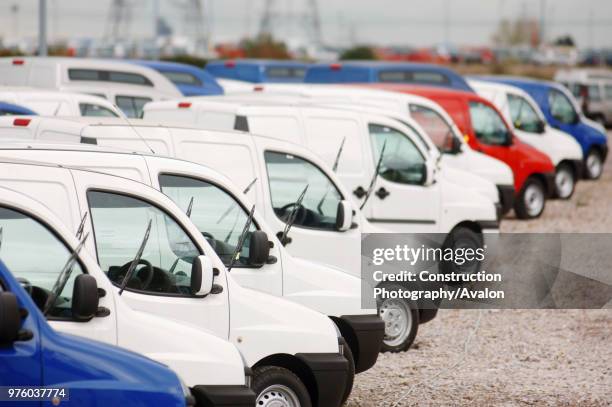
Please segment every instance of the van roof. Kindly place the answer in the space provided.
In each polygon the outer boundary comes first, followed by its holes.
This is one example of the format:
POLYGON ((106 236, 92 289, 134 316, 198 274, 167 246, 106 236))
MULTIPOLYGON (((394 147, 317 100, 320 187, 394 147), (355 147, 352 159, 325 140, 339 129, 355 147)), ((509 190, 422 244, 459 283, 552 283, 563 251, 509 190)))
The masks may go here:
POLYGON ((277 83, 298 83, 303 82, 304 76, 309 63, 292 60, 243 59, 237 59, 233 60, 217 60, 208 62, 205 69, 213 75, 218 78, 228 79, 256 83, 274 82, 277 83), (279 71, 279 69, 284 69, 284 71, 279 71))
POLYGON ((395 83, 425 83, 433 86, 450 87, 467 91, 473 91, 461 75, 449 68, 434 64, 399 62, 375 61, 343 61, 331 63, 319 63, 309 66, 303 82, 310 83, 355 83, 372 82, 395 83), (392 72, 417 73, 432 73, 442 76, 442 81, 431 78, 418 80, 412 77, 381 79, 381 74, 392 72))
POLYGON ((223 89, 219 84, 213 75, 201 68, 191 65, 176 62, 164 61, 138 60, 129 60, 129 62, 142 66, 148 67, 161 73, 170 72, 178 72, 192 75, 200 81, 199 85, 195 83, 191 84, 173 82, 185 96, 186 95, 196 94, 191 92, 189 88, 196 88, 202 91, 198 95, 220 95, 224 93, 223 89))

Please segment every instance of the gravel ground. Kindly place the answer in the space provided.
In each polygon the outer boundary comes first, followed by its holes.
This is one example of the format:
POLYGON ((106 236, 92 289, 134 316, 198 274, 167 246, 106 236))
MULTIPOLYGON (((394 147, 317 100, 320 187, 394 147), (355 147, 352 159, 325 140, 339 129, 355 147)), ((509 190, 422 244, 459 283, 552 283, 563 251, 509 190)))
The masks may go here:
MULTIPOLYGON (((375 367, 357 376, 353 392, 347 403, 348 407, 383 406, 542 406, 612 406, 612 309, 600 310, 441 310, 435 320, 421 326, 413 348, 401 354, 381 354, 375 367)), ((541 219, 526 222, 513 219, 512 215, 502 223, 502 232, 612 232, 612 165, 607 165, 601 179, 595 182, 580 182, 571 201, 549 201, 541 219)))

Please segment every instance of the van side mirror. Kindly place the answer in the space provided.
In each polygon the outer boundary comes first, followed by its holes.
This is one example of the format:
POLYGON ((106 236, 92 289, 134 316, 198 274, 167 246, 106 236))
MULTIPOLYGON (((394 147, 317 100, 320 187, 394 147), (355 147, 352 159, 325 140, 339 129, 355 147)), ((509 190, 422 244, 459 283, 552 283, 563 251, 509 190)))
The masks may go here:
POLYGON ((267 263, 269 258, 270 248, 270 243, 267 237, 266 233, 260 230, 256 230, 250 234, 248 265, 253 266, 259 267, 267 263))
POLYGON ((434 184, 436 181, 436 175, 437 163, 433 160, 427 160, 422 166, 422 181, 423 179, 422 185, 428 186, 434 184))
POLYGON ((8 345, 18 340, 21 323, 19 308, 16 296, 10 292, 0 292, 0 346, 8 345))
POLYGON ((213 286, 214 272, 212 262, 207 256, 201 255, 194 259, 191 272, 191 282, 190 286, 191 294, 195 296, 204 296, 211 293, 213 286))
POLYGON ((343 200, 338 202, 335 228, 339 231, 346 231, 351 229, 353 216, 353 210, 349 201, 343 200))
POLYGON ((542 120, 538 120, 537 124, 536 125, 536 133, 541 134, 543 134, 545 131, 546 127, 546 123, 542 120))
POLYGON ((82 274, 77 276, 74 282, 73 290, 72 307, 71 307, 73 318, 78 321, 89 321, 95 316, 98 310, 99 298, 97 283, 96 279, 92 276, 88 274, 82 274))
POLYGON ((462 147, 462 143, 460 139, 457 137, 453 135, 452 137, 451 135, 451 140, 450 153, 455 154, 459 153, 460 152, 462 147))

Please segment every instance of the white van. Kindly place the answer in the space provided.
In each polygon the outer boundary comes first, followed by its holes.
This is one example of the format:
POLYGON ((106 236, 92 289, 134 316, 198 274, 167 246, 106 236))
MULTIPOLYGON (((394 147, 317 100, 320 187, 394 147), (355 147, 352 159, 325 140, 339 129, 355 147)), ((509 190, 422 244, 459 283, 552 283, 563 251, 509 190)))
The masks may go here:
POLYGON ((432 154, 441 153, 441 164, 470 172, 489 180, 497 186, 503 214, 507 213, 513 206, 514 196, 514 180, 511 168, 501 161, 474 150, 466 143, 461 132, 446 111, 434 101, 417 95, 370 88, 366 85, 354 86, 327 84, 263 84, 251 87, 254 92, 230 95, 226 97, 243 99, 247 97, 263 100, 294 96, 300 96, 317 104, 356 104, 364 108, 377 107, 396 119, 411 118, 421 125, 427 136, 424 140, 432 154))
POLYGON ((69 270, 64 287, 58 286, 56 301, 49 301, 46 314, 51 325, 59 331, 82 336, 120 346, 142 354, 169 366, 178 373, 185 382, 201 406, 206 399, 216 406, 222 406, 233 400, 237 401, 236 405, 245 406, 254 403, 255 396, 247 385, 251 373, 234 345, 207 332, 188 325, 132 310, 105 276, 94 259, 87 254, 85 250, 79 251, 80 243, 87 233, 80 234, 78 238, 64 226, 58 218, 43 204, 15 190, 0 187, 0 229, 2 233, 2 245, 0 255, 4 263, 12 267, 12 272, 40 309, 44 312, 55 283, 63 272, 69 270), (72 267, 68 266, 73 255, 75 261, 72 267))
MULTIPOLYGON (((299 217, 284 242, 289 252, 294 256, 334 266, 352 275, 361 277, 361 233, 387 232, 367 222, 358 207, 351 202, 351 210, 352 220, 337 226, 339 204, 350 200, 350 193, 344 189, 337 177, 315 154, 299 145, 263 136, 254 136, 240 132, 207 131, 185 127, 160 125, 134 119, 131 124, 115 119, 58 119, 17 117, 19 121, 16 126, 13 118, 0 118, 0 140, 14 139, 47 141, 52 140, 58 141, 95 144, 139 151, 150 149, 157 154, 189 160, 214 168, 228 177, 241 189, 251 186, 247 193, 250 201, 255 202, 267 224, 278 237, 287 227, 286 220, 306 184, 310 185, 301 205, 318 220, 299 217), (268 172, 268 165, 281 171, 268 172), (283 173, 296 175, 285 178, 283 173), (295 168, 286 171, 287 165, 295 168)), ((418 309, 408 309, 400 334, 386 335, 383 350, 406 350, 413 341, 420 323, 428 322, 435 317, 437 309, 418 309)))
POLYGON ((572 93, 582 108, 583 112, 590 118, 597 121, 603 126, 612 125, 612 71, 608 69, 594 68, 574 68, 572 69, 562 69, 557 71, 554 77, 555 81, 560 83, 567 87, 572 93))
MULTIPOLYGON (((147 154, 123 152, 79 144, 23 143, 4 143, 0 148, 0 157, 52 163, 75 168, 91 169, 140 181, 162 191, 179 206, 189 212, 189 217, 227 266, 230 262, 252 205, 243 193, 227 178, 207 167, 186 161, 147 154)), ((328 266, 292 257, 276 237, 259 212, 255 211, 252 224, 245 241, 247 255, 239 257, 232 271, 233 278, 242 286, 285 298, 327 315, 336 323, 348 345, 344 353, 350 363, 351 370, 360 373, 372 367, 376 361, 384 334, 384 324, 375 310, 361 309, 361 292, 360 279, 328 266)), ((350 224, 353 215, 348 211, 341 211, 345 218, 336 221, 350 224)))
POLYGON ((468 83, 481 96, 487 99, 495 105, 504 116, 505 120, 510 123, 515 134, 519 139, 545 153, 556 167, 555 180, 555 193, 558 198, 569 199, 573 194, 576 182, 582 177, 583 155, 581 147, 572 136, 548 125, 544 116, 537 104, 528 93, 519 88, 510 85, 469 79, 468 83))
MULTIPOLYGON (((127 304, 136 310, 184 322, 204 328, 236 345, 253 371, 252 387, 256 394, 258 403, 268 399, 289 400, 296 406, 339 406, 346 386, 349 364, 342 354, 343 348, 340 333, 330 319, 319 313, 288 301, 241 287, 233 278, 207 241, 184 213, 164 194, 144 184, 122 177, 91 171, 37 163, 18 163, 12 162, 0 162, 0 185, 16 189, 42 202, 66 224, 73 233, 79 233, 79 225, 83 223, 82 234, 90 233, 92 238, 85 241, 84 248, 97 257, 100 266, 127 304)), ((99 336, 105 333, 102 325, 99 336)))
POLYGON ((121 117, 121 114, 113 104, 102 98, 95 96, 80 93, 76 93, 48 90, 41 90, 24 87, 0 87, 0 101, 19 105, 27 108, 33 111, 39 115, 63 117, 121 117))
POLYGON ((117 106, 129 117, 139 117, 145 104, 149 101, 176 98, 183 94, 166 78, 157 71, 143 66, 112 60, 108 60, 62 57, 6 57, 0 59, 0 85, 9 86, 27 86, 42 89, 48 89, 89 94, 105 98, 117 106))

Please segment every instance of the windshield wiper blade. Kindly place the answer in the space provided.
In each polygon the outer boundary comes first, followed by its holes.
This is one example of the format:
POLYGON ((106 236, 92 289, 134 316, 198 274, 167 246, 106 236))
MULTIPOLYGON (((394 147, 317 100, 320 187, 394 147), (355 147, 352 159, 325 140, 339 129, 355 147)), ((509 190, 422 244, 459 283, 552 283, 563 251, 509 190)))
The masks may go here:
POLYGON ((187 217, 189 218, 191 217, 192 209, 193 209, 194 197, 192 196, 188 205, 186 212, 187 217))
POLYGON ((81 239, 84 229, 86 219, 87 219, 88 214, 87 210, 83 215, 81 219, 80 223, 77 229, 76 236, 77 239, 81 239))
POLYGON ((246 221, 242 232, 239 238, 238 242, 232 255, 230 263, 227 267, 227 271, 230 272, 235 263, 244 244, 245 239, 251 225, 254 214, 255 206, 254 204, 246 221))
POLYGON ((127 272, 126 273, 122 282, 120 286, 119 295, 121 295, 137 266, 139 262, 144 251, 144 249, 147 243, 149 238, 152 225, 152 221, 153 220, 149 219, 148 225, 144 236, 140 246, 135 257, 132 261, 127 272))
POLYGON ((72 273, 74 265, 78 258, 78 256, 86 241, 90 233, 87 233, 72 252, 70 256, 62 268, 43 307, 43 315, 47 315, 50 310, 63 290, 72 273))
POLYGON ((256 176, 247 186, 243 191, 244 194, 247 194, 250 190, 255 184, 258 179, 256 176))
POLYGON ((1 251, 3 240, 3 227, 0 226, 0 249, 1 251))
POLYGON ((380 173, 380 170, 386 147, 387 140, 385 140, 382 147, 380 156, 378 160, 375 172, 372 178, 368 189, 365 196, 364 200, 360 206, 360 210, 362 210, 365 205, 370 197, 375 185, 376 181, 377 178, 380 173))
POLYGON ((336 172, 338 167, 340 158, 343 151, 344 146, 346 139, 346 137, 344 137, 337 152, 335 160, 332 168, 333 172, 336 172))
POLYGON ((280 238, 281 244, 285 245, 285 243, 288 234, 297 216, 297 212, 303 200, 308 189, 309 185, 307 184, 303 190, 294 204, 293 203, 294 207, 288 218, 284 229, 280 238))

